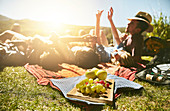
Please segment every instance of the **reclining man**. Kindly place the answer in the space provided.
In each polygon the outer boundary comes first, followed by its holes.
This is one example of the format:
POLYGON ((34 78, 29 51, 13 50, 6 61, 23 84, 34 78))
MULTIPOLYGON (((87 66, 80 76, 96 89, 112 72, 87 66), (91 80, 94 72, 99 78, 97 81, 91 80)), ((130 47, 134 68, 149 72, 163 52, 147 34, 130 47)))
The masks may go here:
POLYGON ((84 68, 90 68, 96 66, 99 62, 99 56, 95 51, 93 48, 81 46, 81 47, 75 46, 77 47, 70 47, 68 43, 74 41, 72 42, 77 42, 81 41, 86 42, 91 42, 89 41, 95 42, 96 37, 93 37, 89 35, 80 37, 73 37, 75 36, 69 37, 64 37, 60 36, 60 37, 55 34, 50 35, 49 39, 46 40, 45 37, 38 36, 34 37, 26 37, 22 35, 22 38, 19 33, 11 31, 12 32, 11 36, 14 33, 15 36, 12 37, 19 38, 19 40, 14 39, 10 38, 8 41, 8 38, 4 38, 4 43, 0 43, 0 61, 1 61, 0 65, 6 66, 13 65, 11 66, 23 65, 27 63, 32 64, 37 64, 42 66, 46 69, 55 70, 57 71, 59 68, 58 69, 58 64, 65 63, 74 64, 84 68), (21 50, 23 49, 18 47, 22 45, 24 50, 21 50))

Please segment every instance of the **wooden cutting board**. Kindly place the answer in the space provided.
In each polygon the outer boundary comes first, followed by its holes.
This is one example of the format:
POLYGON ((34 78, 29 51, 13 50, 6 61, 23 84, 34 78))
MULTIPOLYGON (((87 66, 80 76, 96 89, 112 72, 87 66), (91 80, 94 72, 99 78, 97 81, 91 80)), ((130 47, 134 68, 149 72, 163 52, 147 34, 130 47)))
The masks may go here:
POLYGON ((68 97, 73 98, 84 100, 92 102, 103 103, 112 104, 113 103, 114 95, 114 80, 112 79, 108 79, 110 80, 106 80, 110 83, 109 88, 107 88, 106 93, 102 94, 99 95, 101 96, 94 98, 95 97, 91 97, 87 95, 85 95, 80 92, 75 88, 77 87, 75 87, 69 92, 67 94, 68 97))

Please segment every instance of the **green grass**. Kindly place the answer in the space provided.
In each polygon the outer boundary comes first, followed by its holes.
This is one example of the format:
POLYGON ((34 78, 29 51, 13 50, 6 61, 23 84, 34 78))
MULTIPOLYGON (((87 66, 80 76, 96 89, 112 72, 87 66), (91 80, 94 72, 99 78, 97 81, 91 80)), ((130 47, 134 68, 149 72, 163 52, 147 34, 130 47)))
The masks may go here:
MULTIPOLYGON (((3 111, 15 110, 20 111, 30 110, 45 111, 78 111, 85 110, 82 105, 78 105, 69 101, 65 99, 61 92, 57 90, 52 88, 51 86, 46 86, 38 85, 36 79, 36 78, 26 71, 24 67, 4 67, 0 72, 0 110, 3 111)), ((135 81, 143 86, 145 90, 129 91, 124 91, 122 92, 120 97, 116 100, 116 109, 113 106, 109 105, 102 106, 98 106, 97 109, 92 106, 91 106, 93 111, 99 110, 103 110, 107 111, 114 110, 126 110, 128 111, 135 110, 139 111, 143 110, 162 111, 166 110, 165 111, 170 109, 170 99, 169 86, 155 86, 143 81, 135 80, 135 81)))

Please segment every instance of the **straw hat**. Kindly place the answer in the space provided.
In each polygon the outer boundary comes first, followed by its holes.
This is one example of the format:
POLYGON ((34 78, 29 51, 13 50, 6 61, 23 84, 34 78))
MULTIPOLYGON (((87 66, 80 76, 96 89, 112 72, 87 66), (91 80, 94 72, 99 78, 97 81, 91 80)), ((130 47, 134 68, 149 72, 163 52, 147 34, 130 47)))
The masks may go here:
POLYGON ((129 18, 128 19, 129 21, 134 20, 140 20, 145 22, 149 25, 148 29, 147 29, 144 31, 151 32, 153 31, 153 27, 150 23, 152 22, 152 18, 150 14, 145 12, 140 11, 140 12, 137 13, 135 17, 129 18))

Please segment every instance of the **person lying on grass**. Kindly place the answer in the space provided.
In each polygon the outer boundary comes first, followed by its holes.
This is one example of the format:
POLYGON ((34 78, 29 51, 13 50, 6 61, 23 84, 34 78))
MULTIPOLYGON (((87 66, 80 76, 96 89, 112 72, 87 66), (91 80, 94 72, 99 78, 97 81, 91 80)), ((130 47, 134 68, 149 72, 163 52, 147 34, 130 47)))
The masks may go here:
POLYGON ((52 69, 58 69, 55 67, 59 65, 57 64, 66 63, 73 64, 86 69, 89 68, 91 68, 97 66, 98 63, 99 65, 99 55, 96 51, 94 47, 88 46, 82 46, 82 43, 80 47, 78 43, 76 46, 70 46, 70 42, 83 42, 88 40, 94 42, 95 42, 95 40, 91 40, 89 39, 94 39, 96 38, 89 35, 86 36, 88 37, 82 36, 68 36, 70 37, 64 36, 59 36, 55 34, 52 35, 50 39, 53 43, 51 46, 50 52, 45 52, 45 53, 41 55, 40 60, 41 58, 40 64, 45 67, 43 68, 52 69))
MULTIPOLYGON (((70 37, 57 37, 57 35, 53 35, 54 36, 56 37, 52 38, 52 35, 47 39, 45 39, 45 37, 38 36, 34 37, 31 37, 27 40, 24 39, 28 37, 23 36, 25 37, 23 38, 18 38, 21 40, 6 40, 5 43, 2 43, 0 53, 1 65, 7 65, 5 66, 12 65, 14 66, 19 65, 23 65, 27 63, 40 65, 47 69, 54 70, 58 70, 58 64, 65 63, 74 64, 84 68, 91 68, 95 66, 99 63, 99 56, 93 48, 85 46, 82 46, 70 47, 68 43, 71 41, 78 40, 83 41, 87 39, 90 40, 89 38, 83 38, 85 37, 80 38, 72 36, 72 38, 70 37), (19 46, 24 46, 20 49, 19 46)), ((21 37, 20 36, 20 35, 16 34, 15 38, 21 37)))
POLYGON ((69 36, 57 37, 57 34, 51 33, 51 34, 47 39, 38 35, 37 35, 33 37, 27 37, 21 34, 21 28, 20 24, 16 23, 14 24, 13 24, 10 30, 7 30, 0 34, 0 44, 1 42, 0 49, 0 55, 1 65, 7 65, 5 66, 13 65, 11 66, 23 65, 26 63, 34 64, 38 64, 51 69, 56 68, 59 63, 64 63, 62 62, 73 64, 86 68, 92 67, 99 63, 98 58, 99 58, 97 53, 95 52, 93 48, 81 46, 82 47, 77 47, 77 46, 72 49, 70 49, 74 46, 68 42, 73 41, 76 39, 77 43, 79 39, 81 43, 83 41, 87 42, 91 36, 89 35, 84 36, 80 36, 80 40, 78 37, 73 36, 69 36))
MULTIPOLYGON (((99 33, 100 29, 100 18, 103 11, 99 11, 96 15, 96 20, 97 18, 96 25, 95 35, 97 36, 97 48, 92 50, 86 47, 86 51, 84 47, 78 49, 82 50, 80 51, 75 50, 76 52, 87 51, 83 54, 75 54, 70 48, 67 44, 63 44, 59 39, 56 43, 54 42, 52 47, 49 45, 45 44, 40 40, 42 39, 36 39, 32 40, 38 42, 32 42, 31 46, 34 53, 30 53, 29 58, 33 58, 34 59, 27 62, 33 61, 35 65, 35 63, 45 65, 48 63, 52 65, 53 59, 53 57, 49 56, 50 51, 51 50, 54 50, 50 53, 53 55, 58 54, 60 57, 56 55, 56 59, 54 60, 55 64, 63 62, 68 63, 70 63, 86 67, 91 67, 90 65, 94 63, 92 63, 93 61, 96 66, 98 64, 96 63, 116 61, 112 59, 116 59, 118 61, 120 60, 121 65, 128 65, 127 62, 123 62, 122 63, 120 58, 122 58, 119 53, 119 50, 114 50, 122 48, 131 54, 135 61, 140 61, 142 49, 142 42, 137 42, 139 41, 143 41, 143 39, 141 33, 144 31, 150 31, 154 28, 150 25, 151 19, 152 19, 150 15, 145 12, 139 12, 136 16, 135 18, 131 18, 127 28, 126 27, 126 32, 128 32, 129 36, 126 35, 123 37, 124 39, 119 38, 117 31, 112 20, 113 13, 113 9, 111 8, 110 7, 110 12, 108 12, 108 18, 110 22, 112 31, 113 34, 117 43, 118 47, 104 47, 104 44, 102 44, 101 40, 107 40, 106 38, 102 39, 99 33), (80 57, 82 56, 77 57, 75 56, 80 55, 85 55, 89 52, 94 52, 93 57, 88 56, 80 57), (48 60, 50 58, 52 62, 46 62, 43 64, 44 62, 42 62, 44 57, 48 60), (86 61, 87 62, 88 60, 88 63, 80 65, 79 63, 83 63, 86 61), (92 60, 90 59, 94 57, 98 59, 96 59, 92 60), (84 62, 80 62, 82 59, 84 62), (45 50, 46 48, 49 49, 49 50, 45 50), (76 61, 76 58, 80 58, 78 59, 76 61), (36 44, 40 43, 39 44, 39 45, 36 44), (116 51, 115 52, 115 53, 112 52, 116 51), (96 52, 97 49, 97 54, 96 52), (43 53, 45 52, 46 54, 43 53)), ((127 54, 120 54, 125 56, 125 61, 126 61, 129 55, 127 52, 127 54)), ((120 51, 124 52, 121 50, 120 50, 120 51)))

